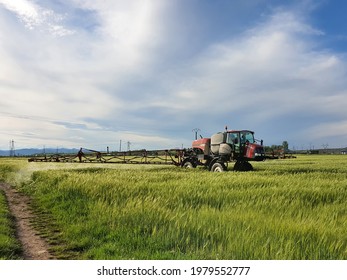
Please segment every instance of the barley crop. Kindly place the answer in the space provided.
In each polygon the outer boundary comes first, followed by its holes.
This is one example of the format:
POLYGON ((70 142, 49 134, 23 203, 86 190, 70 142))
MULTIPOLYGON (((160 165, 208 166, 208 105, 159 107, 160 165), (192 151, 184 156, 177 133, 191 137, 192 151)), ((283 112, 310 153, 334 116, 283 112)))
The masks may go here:
POLYGON ((49 231, 57 233, 55 239, 57 252, 61 252, 61 258, 98 259, 283 259, 320 259, 347 259, 347 164, 347 156, 301 156, 296 159, 267 161, 254 164, 254 172, 237 172, 213 173, 199 168, 188 170, 175 167, 119 165, 106 168, 102 165, 80 165, 73 168, 69 165, 59 164, 54 169, 33 171, 31 179, 22 183, 20 189, 33 197, 35 210, 49 217, 46 221, 49 231))

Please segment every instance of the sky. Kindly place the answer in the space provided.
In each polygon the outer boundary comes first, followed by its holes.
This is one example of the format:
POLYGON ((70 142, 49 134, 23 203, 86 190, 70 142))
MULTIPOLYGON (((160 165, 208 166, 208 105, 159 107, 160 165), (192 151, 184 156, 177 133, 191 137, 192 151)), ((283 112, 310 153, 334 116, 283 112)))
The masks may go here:
POLYGON ((190 147, 195 135, 193 129, 199 129, 198 135, 208 137, 224 128, 254 130, 256 139, 263 139, 265 145, 278 145, 287 140, 291 149, 347 147, 347 22, 346 18, 347 0, 249 0, 102 0, 0 0, 0 149, 9 149, 9 142, 14 139, 15 149, 48 147, 85 148, 105 150, 108 145, 110 150, 163 149, 190 147))

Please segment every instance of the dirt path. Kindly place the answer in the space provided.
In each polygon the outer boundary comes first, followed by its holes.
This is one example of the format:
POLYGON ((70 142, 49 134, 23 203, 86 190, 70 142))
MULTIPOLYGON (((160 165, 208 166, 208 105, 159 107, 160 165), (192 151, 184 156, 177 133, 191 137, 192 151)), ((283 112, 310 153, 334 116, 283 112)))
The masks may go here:
POLYGON ((30 199, 26 196, 18 192, 13 188, 7 184, 0 183, 0 188, 4 190, 9 205, 10 213, 14 216, 17 236, 22 245, 23 251, 22 258, 28 260, 43 260, 54 259, 54 257, 48 252, 49 246, 44 239, 39 236, 37 231, 34 229, 30 223, 35 217, 29 207, 30 199))

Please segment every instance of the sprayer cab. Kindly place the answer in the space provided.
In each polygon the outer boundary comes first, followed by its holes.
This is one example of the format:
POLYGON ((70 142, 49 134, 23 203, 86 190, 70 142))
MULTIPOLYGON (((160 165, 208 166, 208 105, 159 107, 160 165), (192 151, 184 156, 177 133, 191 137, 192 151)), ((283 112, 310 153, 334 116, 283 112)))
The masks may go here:
POLYGON ((229 131, 221 132, 212 135, 211 140, 211 151, 214 155, 218 156, 230 156, 230 160, 260 161, 265 160, 265 154, 263 146, 260 144, 258 144, 254 138, 254 132, 249 130, 233 130, 229 131))

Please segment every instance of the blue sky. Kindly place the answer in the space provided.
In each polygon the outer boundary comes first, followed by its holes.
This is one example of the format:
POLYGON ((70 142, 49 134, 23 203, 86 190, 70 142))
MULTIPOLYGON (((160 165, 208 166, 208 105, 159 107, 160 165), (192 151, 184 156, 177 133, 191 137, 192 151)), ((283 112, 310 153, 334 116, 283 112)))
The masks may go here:
POLYGON ((16 148, 35 147, 84 147, 102 150, 108 146, 113 150, 118 150, 121 139, 125 150, 129 140, 132 149, 152 149, 189 147, 194 136, 193 129, 200 128, 199 134, 208 137, 225 128, 254 130, 258 139, 263 139, 266 145, 279 144, 286 140, 291 148, 304 149, 311 147, 320 148, 327 143, 329 147, 347 147, 347 24, 344 18, 347 10, 347 2, 340 0, 295 1, 265 0, 244 1, 238 0, 131 0, 127 1, 61 0, 0 0, 0 149, 8 149, 10 140, 15 140, 16 148))

